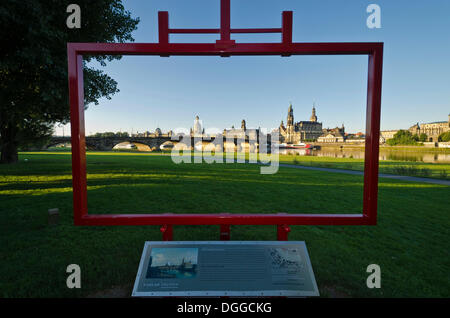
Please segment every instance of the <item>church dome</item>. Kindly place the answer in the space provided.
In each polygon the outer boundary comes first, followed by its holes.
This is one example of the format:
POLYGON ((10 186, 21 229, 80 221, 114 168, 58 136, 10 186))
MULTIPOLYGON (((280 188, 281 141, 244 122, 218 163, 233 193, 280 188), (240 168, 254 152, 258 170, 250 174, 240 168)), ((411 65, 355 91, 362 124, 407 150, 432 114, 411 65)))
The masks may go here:
POLYGON ((193 129, 193 133, 196 135, 202 134, 202 128, 201 124, 199 120, 199 116, 196 116, 193 129))

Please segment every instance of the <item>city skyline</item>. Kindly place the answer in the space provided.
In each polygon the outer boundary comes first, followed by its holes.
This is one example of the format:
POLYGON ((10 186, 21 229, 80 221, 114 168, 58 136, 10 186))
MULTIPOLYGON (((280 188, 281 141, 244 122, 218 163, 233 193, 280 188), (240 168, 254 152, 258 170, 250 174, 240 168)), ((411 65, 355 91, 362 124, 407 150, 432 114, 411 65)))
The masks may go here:
MULTIPOLYGON (((166 131, 180 127, 189 128, 198 114, 207 128, 212 127, 221 129, 239 125, 242 119, 246 119, 248 127, 263 127, 270 130, 279 126, 281 120, 286 120, 286 111, 290 101, 294 105, 296 121, 307 120, 314 101, 316 102, 317 114, 324 128, 345 125, 348 132, 365 131, 365 114, 367 79, 367 58, 362 56, 300 56, 284 58, 278 57, 173 57, 167 58, 126 56, 101 69, 118 81, 120 92, 110 100, 102 99, 98 106, 91 105, 86 112, 86 134, 108 131, 153 131, 157 128, 166 131)), ((344 4, 331 1, 316 2, 310 1, 246 1, 245 5, 232 0, 232 27, 278 27, 282 10, 294 10, 293 40, 299 42, 359 42, 384 42, 384 57, 381 130, 407 129, 414 124, 445 120, 450 110, 450 81, 447 74, 450 64, 447 58, 450 54, 450 42, 442 41, 450 25, 445 13, 450 11, 450 4, 442 2, 423 5, 408 1, 378 1, 382 11, 382 29, 367 29, 365 22, 368 15, 365 10, 368 4, 363 1, 349 1, 344 4)), ((193 1, 189 4, 173 0, 147 3, 126 1, 124 5, 133 15, 142 18, 138 29, 134 34, 136 42, 157 42, 157 10, 170 11, 170 24, 174 27, 217 27, 219 22, 219 1, 193 1)), ((232 35, 237 42, 279 42, 279 35, 267 34, 263 35, 232 35)), ((218 36, 214 35, 172 35, 171 42, 213 42, 218 36)), ((65 135, 69 135, 69 125, 65 125, 65 135)), ((60 136, 63 130, 59 127, 55 133, 60 136)))

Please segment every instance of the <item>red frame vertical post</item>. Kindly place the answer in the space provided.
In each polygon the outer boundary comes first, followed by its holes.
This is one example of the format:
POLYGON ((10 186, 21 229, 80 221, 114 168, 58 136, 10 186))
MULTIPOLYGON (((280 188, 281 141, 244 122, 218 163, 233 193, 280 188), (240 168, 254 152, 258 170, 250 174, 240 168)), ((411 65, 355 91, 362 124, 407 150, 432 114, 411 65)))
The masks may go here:
POLYGON ((82 55, 78 55, 75 51, 68 50, 68 75, 70 96, 69 96, 71 119, 71 134, 72 156, 73 195, 74 211, 74 219, 75 223, 82 223, 82 218, 87 216, 87 193, 86 170, 86 155, 85 132, 84 107, 84 88, 83 65, 83 59, 82 55))
POLYGON ((293 43, 292 42, 292 37, 293 17, 293 12, 291 11, 283 11, 282 16, 282 43, 287 44, 293 43))
POLYGON ((378 177, 379 163, 379 150, 381 105, 382 66, 383 56, 383 49, 375 51, 369 55, 368 68, 368 84, 366 120, 366 135, 365 160, 364 179, 363 210, 367 220, 367 224, 375 225, 377 220, 378 177), (372 160, 367 160, 368 157, 372 160))
POLYGON ((220 225, 220 240, 226 241, 230 240, 230 225, 225 224, 221 224, 223 225, 220 225))
POLYGON ((277 228, 277 240, 280 241, 288 241, 288 235, 291 230, 289 226, 284 224, 282 225, 278 225, 277 228))
POLYGON ((166 224, 160 227, 160 231, 162 232, 162 240, 165 241, 172 241, 173 239, 173 226, 170 224, 166 224))
POLYGON ((169 15, 167 11, 159 11, 158 13, 158 17, 159 37, 159 43, 162 44, 168 44, 169 42, 169 15))
MULTIPOLYGON (((221 0, 221 15, 220 26, 221 24, 220 33, 220 40, 216 40, 216 47, 221 49, 225 49, 231 47, 235 45, 235 41, 231 39, 230 35, 231 33, 231 21, 230 4, 230 0, 221 0)), ((229 57, 229 54, 221 54, 222 57, 229 57)))
POLYGON ((229 42, 231 38, 230 37, 231 25, 230 0, 221 0, 221 24, 220 33, 221 39, 219 39, 223 42, 229 42))

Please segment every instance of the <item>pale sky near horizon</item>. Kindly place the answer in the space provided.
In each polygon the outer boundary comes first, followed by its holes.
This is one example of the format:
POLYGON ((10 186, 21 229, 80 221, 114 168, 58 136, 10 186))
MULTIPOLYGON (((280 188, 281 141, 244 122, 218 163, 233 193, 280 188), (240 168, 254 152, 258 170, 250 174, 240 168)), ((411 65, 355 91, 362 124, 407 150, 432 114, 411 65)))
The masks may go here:
MULTIPOLYGON (((222 129, 240 125, 242 119, 246 119, 248 127, 276 128, 286 118, 288 106, 292 101, 295 121, 308 120, 311 114, 312 103, 316 103, 317 115, 324 128, 345 125, 348 132, 364 131, 367 81, 367 56, 297 56, 285 58, 279 57, 172 57, 168 58, 128 56, 110 63, 103 69, 117 81, 121 91, 110 100, 102 99, 99 106, 91 105, 86 112, 86 134, 104 131, 154 131, 158 126, 163 130, 192 127, 195 115, 199 116, 207 130, 213 128, 222 129)), ((384 57, 381 130, 407 128, 418 122, 446 121, 450 112, 450 0, 417 1, 412 0, 380 1, 351 0, 341 1, 307 0, 303 1, 285 0, 231 0, 231 26, 235 28, 280 27, 282 10, 294 10, 293 42, 384 42, 384 57), (381 8, 381 29, 370 29, 366 26, 367 6, 376 2, 381 8)), ((141 21, 133 35, 136 42, 157 42, 157 11, 169 11, 170 26, 177 28, 219 28, 219 0, 156 0, 152 1, 128 0, 123 3, 134 17, 139 16, 141 21)), ((232 34, 232 38, 239 42, 279 42, 280 34, 250 35, 232 34)), ((171 42, 214 42, 219 35, 171 35, 171 42)), ((56 134, 62 135, 62 128, 56 128, 56 134)), ((69 126, 65 126, 65 135, 69 135, 69 126)))

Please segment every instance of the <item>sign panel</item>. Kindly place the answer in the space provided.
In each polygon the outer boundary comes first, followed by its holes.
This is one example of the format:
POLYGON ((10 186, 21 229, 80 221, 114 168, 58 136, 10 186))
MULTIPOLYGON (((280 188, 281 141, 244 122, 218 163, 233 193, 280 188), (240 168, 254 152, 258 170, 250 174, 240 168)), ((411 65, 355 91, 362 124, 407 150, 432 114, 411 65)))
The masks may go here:
POLYGON ((175 296, 204 296, 208 297, 225 296, 286 296, 293 297, 320 296, 305 243, 300 241, 275 242, 231 241, 198 241, 171 242, 146 242, 142 255, 133 291, 132 296, 158 297, 175 296))

